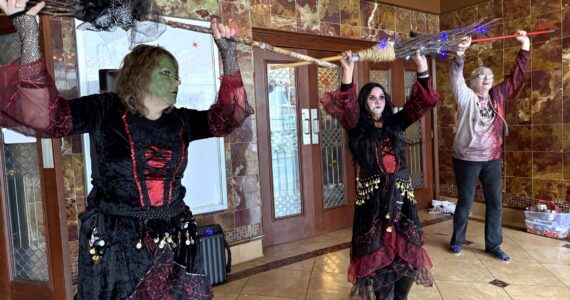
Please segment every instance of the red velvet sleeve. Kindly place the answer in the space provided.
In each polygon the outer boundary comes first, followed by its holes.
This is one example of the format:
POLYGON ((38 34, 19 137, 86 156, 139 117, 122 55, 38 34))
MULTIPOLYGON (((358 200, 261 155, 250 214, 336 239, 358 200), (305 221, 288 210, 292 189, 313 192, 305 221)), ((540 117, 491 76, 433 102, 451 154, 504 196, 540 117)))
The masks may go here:
POLYGON ((500 83, 491 89, 492 99, 504 101, 514 94, 521 86, 525 77, 525 73, 528 72, 529 64, 530 52, 525 50, 520 50, 517 55, 515 63, 509 75, 505 76, 505 79, 500 83), (500 96, 496 96, 497 92, 500 96))
POLYGON ((207 116, 209 128, 212 135, 219 137, 227 135, 240 126, 249 115, 253 114, 253 109, 248 103, 240 72, 222 76, 220 89, 218 95, 218 101, 212 105, 207 112, 207 116))
POLYGON ((52 79, 46 69, 44 63, 41 59, 29 64, 22 64, 18 61, 0 67, 0 126, 10 129, 28 136, 43 138, 61 137, 68 134, 72 127, 72 122, 69 105, 59 94, 52 79))
POLYGON ((328 113, 339 121, 343 128, 349 130, 353 128, 357 125, 360 111, 355 86, 353 85, 347 90, 343 91, 337 90, 337 91, 324 94, 320 101, 328 113))
POLYGON ((406 121, 401 124, 402 129, 404 129, 418 120, 432 107, 436 105, 440 97, 440 95, 432 88, 431 79, 430 79, 425 86, 423 85, 416 79, 414 83, 410 97, 406 103, 404 104, 403 111, 406 121))

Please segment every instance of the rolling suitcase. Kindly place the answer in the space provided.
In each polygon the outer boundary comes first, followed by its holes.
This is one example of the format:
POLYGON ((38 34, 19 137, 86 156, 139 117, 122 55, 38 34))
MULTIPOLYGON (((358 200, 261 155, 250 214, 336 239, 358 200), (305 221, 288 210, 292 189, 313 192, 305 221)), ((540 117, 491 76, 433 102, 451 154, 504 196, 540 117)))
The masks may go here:
POLYGON ((203 263, 205 274, 209 277, 211 286, 218 285, 227 281, 227 273, 231 272, 231 254, 229 246, 226 240, 222 229, 219 224, 214 224, 200 227, 197 230, 198 237, 203 259, 203 263))

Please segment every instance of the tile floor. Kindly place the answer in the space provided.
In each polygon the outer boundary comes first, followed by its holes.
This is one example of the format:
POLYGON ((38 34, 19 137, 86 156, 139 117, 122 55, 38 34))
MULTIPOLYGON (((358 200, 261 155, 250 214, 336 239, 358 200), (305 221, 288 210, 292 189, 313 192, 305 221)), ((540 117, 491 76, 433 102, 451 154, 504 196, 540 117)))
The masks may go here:
MULTIPOLYGON (((484 224, 478 221, 470 221, 466 239, 472 243, 464 247, 462 255, 456 256, 448 252, 448 244, 453 226, 449 217, 442 221, 441 217, 422 213, 422 219, 432 224, 424 226, 428 241, 425 246, 430 255, 434 266, 432 270, 435 280, 434 288, 430 288, 414 285, 411 291, 409 299, 486 299, 570 299, 570 242, 541 237, 518 230, 504 228, 504 243, 502 248, 511 256, 511 262, 501 262, 484 253, 484 224)), ((234 266, 232 276, 238 279, 214 288, 215 300, 239 299, 268 300, 303 299, 348 299, 351 286, 347 281, 346 272, 349 261, 349 251, 346 247, 351 235, 350 230, 346 229, 310 239, 276 246, 265 249, 265 257, 234 266), (338 250, 321 255, 317 250, 322 248, 338 250), (307 257, 311 257, 291 264, 291 259, 307 257), (342 250, 329 247, 343 243, 342 250), (281 266, 267 270, 267 266, 276 264, 281 266), (265 272, 254 272, 264 268, 265 272)))

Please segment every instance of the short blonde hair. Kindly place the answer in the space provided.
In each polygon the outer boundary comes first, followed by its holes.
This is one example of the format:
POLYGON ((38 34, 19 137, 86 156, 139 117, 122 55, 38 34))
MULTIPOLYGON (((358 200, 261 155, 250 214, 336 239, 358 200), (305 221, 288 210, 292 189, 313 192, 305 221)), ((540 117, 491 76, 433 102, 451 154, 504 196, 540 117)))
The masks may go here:
POLYGON ((486 69, 491 71, 492 74, 493 72, 491 68, 485 66, 481 66, 473 70, 473 71, 470 76, 470 87, 473 89, 475 85, 475 81, 477 78, 479 74, 483 74, 483 71, 486 70, 486 69))

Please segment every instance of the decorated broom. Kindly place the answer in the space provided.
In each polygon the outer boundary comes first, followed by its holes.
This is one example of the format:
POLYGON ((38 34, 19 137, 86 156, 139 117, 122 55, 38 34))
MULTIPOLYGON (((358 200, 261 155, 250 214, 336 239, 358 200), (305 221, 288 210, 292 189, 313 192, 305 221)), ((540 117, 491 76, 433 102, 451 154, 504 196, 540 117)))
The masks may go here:
MULTIPOLYGON (((147 42, 157 38, 165 31, 157 28, 160 24, 165 24, 171 27, 189 30, 204 33, 211 33, 211 28, 187 24, 170 20, 165 20, 157 11, 156 7, 151 0, 45 0, 46 5, 41 13, 47 15, 69 17, 74 17, 86 23, 79 26, 80 29, 84 29, 100 31, 113 31, 118 27, 122 28, 127 31, 131 29, 131 43, 147 42), (138 26, 149 21, 157 23, 157 26, 138 26), (141 34, 147 37, 140 38, 141 34), (138 38, 133 38, 136 34, 138 38)), ((296 59, 316 64, 322 67, 331 68, 336 68, 337 65, 327 62, 299 53, 242 37, 234 36, 233 38, 236 42, 292 57, 296 59)), ((34 5, 42 1, 35 0, 31 0, 28 5, 34 5)))
MULTIPOLYGON (((448 52, 454 52, 459 50, 458 46, 466 37, 478 34, 486 34, 489 27, 501 19, 481 19, 471 25, 464 27, 433 34, 417 35, 409 39, 404 40, 400 40, 397 36, 384 39, 372 47, 353 54, 352 60, 357 61, 386 62, 390 62, 400 58, 408 60, 418 50, 425 55, 439 55, 445 57, 448 52)), ((527 33, 527 35, 536 35, 555 32, 556 27, 546 22, 541 22, 537 31, 527 33)), ((510 38, 518 36, 517 34, 473 39, 472 43, 496 40, 510 38)), ((284 68, 301 66, 311 64, 307 62, 298 62, 296 63, 284 64, 272 66, 272 69, 284 68)), ((320 59, 324 61, 337 61, 343 59, 342 55, 334 56, 320 59)))

